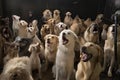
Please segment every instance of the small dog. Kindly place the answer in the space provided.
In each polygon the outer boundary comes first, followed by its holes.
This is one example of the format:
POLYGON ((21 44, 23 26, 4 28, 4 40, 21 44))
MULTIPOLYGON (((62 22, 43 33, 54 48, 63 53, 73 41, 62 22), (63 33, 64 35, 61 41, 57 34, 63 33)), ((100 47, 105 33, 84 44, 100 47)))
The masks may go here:
POLYGON ((22 38, 27 38, 27 30, 28 24, 25 20, 21 20, 20 19, 19 24, 18 36, 22 38))
POLYGON ((54 10, 53 15, 54 20, 55 18, 55 22, 56 24, 60 22, 61 22, 60 13, 60 11, 58 10, 54 10))
POLYGON ((35 43, 37 44, 31 44, 28 50, 30 53, 31 51, 30 59, 32 71, 37 70, 38 74, 38 79, 41 79, 41 62, 39 56, 41 52, 41 48, 40 43, 35 43))
POLYGON ((84 37, 85 41, 89 42, 98 43, 99 43, 99 32, 98 27, 99 27, 96 23, 92 23, 86 30, 84 34, 84 37))
POLYGON ((43 11, 43 15, 42 19, 43 17, 43 22, 47 23, 45 22, 52 18, 52 12, 48 9, 47 9, 43 11))
POLYGON ((57 50, 58 44, 58 36, 51 34, 47 34, 49 35, 46 35, 44 39, 45 39, 45 52, 46 66, 46 70, 48 67, 48 63, 50 62, 54 64, 55 62, 57 50))
POLYGON ((58 51, 57 49, 56 61, 55 66, 53 68, 53 72, 56 77, 56 80, 70 80, 72 75, 74 71, 74 59, 75 55, 74 50, 75 46, 75 42, 79 42, 77 35, 72 31, 70 30, 63 30, 60 34, 59 38, 58 51))
POLYGON ((63 31, 63 30, 68 28, 67 25, 62 22, 59 22, 59 23, 55 25, 54 29, 55 35, 59 36, 60 32, 63 31))
MULTIPOLYGON (((104 69, 102 70, 105 70, 107 66, 108 68, 109 66, 107 74, 109 76, 107 77, 112 77, 112 73, 113 69, 115 66, 114 66, 116 61, 115 60, 114 46, 114 37, 115 29, 114 31, 115 24, 112 24, 108 29, 107 35, 107 39, 105 40, 104 51, 104 69)), ((120 49, 119 51, 120 45, 120 36, 119 38, 120 30, 120 26, 117 27, 118 32, 117 35, 118 33, 117 42, 117 51, 118 65, 120 65, 120 49)))
POLYGON ((28 57, 17 57, 19 58, 14 58, 8 61, 4 67, 3 71, 0 78, 2 78, 0 80, 33 80, 31 73, 31 69, 30 60, 28 57))
POLYGON ((12 21, 13 19, 12 28, 14 36, 15 37, 19 36, 18 35, 19 26, 20 16, 14 15, 12 15, 12 21))
POLYGON ((72 16, 71 18, 72 13, 70 12, 66 12, 66 15, 64 19, 64 23, 69 27, 72 25, 73 21, 72 16))
POLYGON ((6 56, 4 58, 4 64, 5 64, 11 59, 15 57, 18 57, 19 49, 19 44, 12 42, 5 42, 4 49, 4 53, 6 56))
POLYGON ((91 42, 87 42, 82 46, 81 51, 80 59, 81 57, 81 59, 79 63, 78 64, 76 75, 76 80, 99 80, 99 76, 102 70, 103 55, 103 52, 100 46, 91 42))

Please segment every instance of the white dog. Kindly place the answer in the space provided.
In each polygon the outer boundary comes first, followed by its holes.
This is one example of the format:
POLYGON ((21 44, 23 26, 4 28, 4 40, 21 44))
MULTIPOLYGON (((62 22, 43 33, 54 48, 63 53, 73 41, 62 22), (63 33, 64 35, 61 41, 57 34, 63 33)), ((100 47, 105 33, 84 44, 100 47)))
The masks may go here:
POLYGON ((54 68, 53 66, 54 70, 53 68, 53 74, 55 72, 54 76, 55 75, 56 76, 56 80, 70 80, 71 77, 74 70, 74 61, 75 53, 74 52, 75 42, 78 41, 78 38, 75 33, 70 30, 64 30, 60 33, 59 37, 58 52, 57 50, 56 61, 54 68))

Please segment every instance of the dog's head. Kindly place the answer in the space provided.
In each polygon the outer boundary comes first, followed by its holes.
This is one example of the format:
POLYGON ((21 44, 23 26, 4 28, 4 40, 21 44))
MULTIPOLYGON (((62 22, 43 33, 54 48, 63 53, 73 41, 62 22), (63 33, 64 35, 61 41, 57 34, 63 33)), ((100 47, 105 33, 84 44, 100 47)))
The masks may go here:
POLYGON ((58 36, 51 34, 49 34, 44 37, 45 41, 45 45, 46 47, 50 47, 53 46, 54 47, 55 45, 55 48, 58 43, 58 36))
POLYGON ((90 33, 95 34, 97 33, 97 35, 99 31, 98 27, 99 28, 98 24, 94 23, 93 23, 88 27, 87 31, 90 33))
POLYGON ((31 52, 39 53, 41 50, 40 43, 35 43, 37 44, 31 44, 29 47, 28 51, 31 52))
POLYGON ((13 21, 19 21, 20 17, 21 16, 13 15, 12 16, 13 21))
POLYGON ((66 12, 66 16, 71 16, 73 14, 70 12, 66 12))
POLYGON ((55 25, 55 20, 56 19, 52 18, 48 20, 47 23, 47 24, 51 25, 55 25))
POLYGON ((43 21, 45 21, 45 22, 50 19, 52 18, 52 12, 48 9, 47 9, 43 11, 43 21))
POLYGON ((56 16, 60 14, 60 11, 58 10, 54 10, 53 14, 54 12, 54 16, 55 14, 56 16))
POLYGON ((95 20, 97 24, 98 22, 98 24, 101 23, 103 21, 104 15, 102 14, 98 14, 95 20))
POLYGON ((84 62, 91 61, 100 62, 101 64, 103 57, 103 52, 100 46, 98 46, 98 45, 91 42, 87 42, 82 46, 81 51, 81 52, 80 56, 82 61, 84 62))
POLYGON ((51 31, 50 26, 51 25, 45 24, 41 27, 45 29, 43 29, 44 31, 43 32, 47 34, 50 34, 51 31))
POLYGON ((75 48, 75 42, 79 42, 77 35, 72 31, 70 30, 64 30, 60 33, 59 37, 59 41, 60 45, 71 46, 73 45, 75 48))
POLYGON ((24 20, 20 20, 19 25, 22 27, 27 27, 28 25, 28 23, 24 20))

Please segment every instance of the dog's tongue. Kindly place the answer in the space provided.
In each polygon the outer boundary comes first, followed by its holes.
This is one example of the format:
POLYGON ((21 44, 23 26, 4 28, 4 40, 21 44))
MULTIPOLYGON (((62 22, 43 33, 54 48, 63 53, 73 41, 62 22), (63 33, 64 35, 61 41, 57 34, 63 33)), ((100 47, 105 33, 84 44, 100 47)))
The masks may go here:
POLYGON ((81 59, 82 61, 83 59, 83 61, 87 59, 87 54, 83 53, 81 59))

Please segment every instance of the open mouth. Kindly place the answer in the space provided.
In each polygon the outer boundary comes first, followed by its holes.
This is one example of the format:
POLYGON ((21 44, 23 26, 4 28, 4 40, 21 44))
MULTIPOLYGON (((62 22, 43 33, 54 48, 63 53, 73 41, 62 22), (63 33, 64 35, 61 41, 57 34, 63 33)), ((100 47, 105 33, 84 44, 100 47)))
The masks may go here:
POLYGON ((45 31, 48 35, 50 33, 50 29, 46 29, 45 31))
POLYGON ((63 41, 63 45, 66 45, 69 41, 65 36, 64 34, 62 37, 63 41))
POLYGON ((95 27, 94 26, 93 33, 98 33, 98 29, 99 28, 95 27))
POLYGON ((82 52, 81 56, 80 56, 82 61, 85 62, 86 62, 92 58, 92 54, 89 53, 89 54, 86 52, 82 52))

